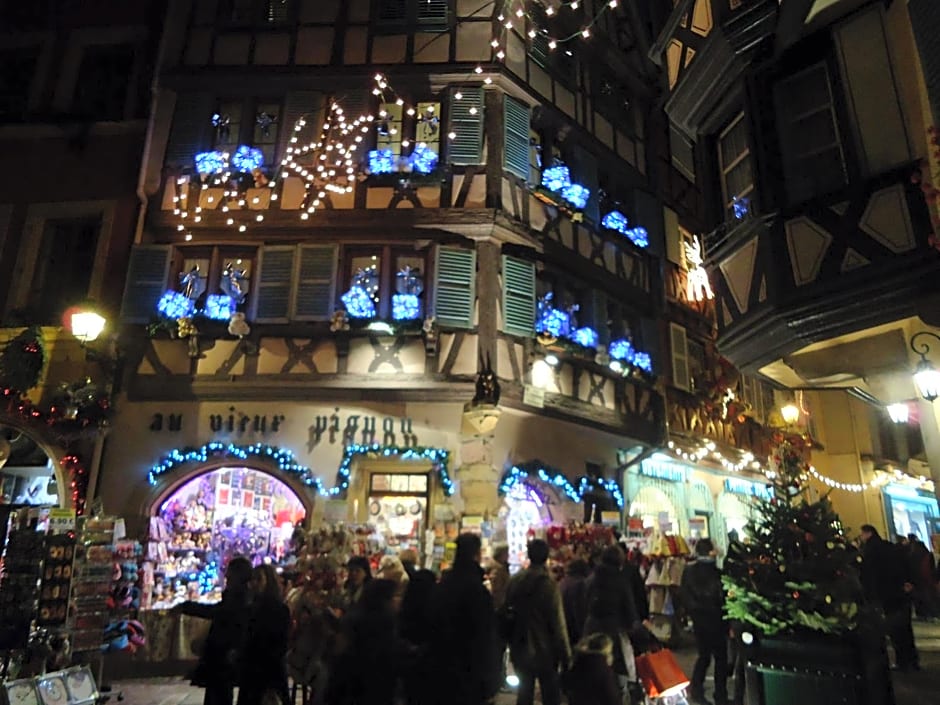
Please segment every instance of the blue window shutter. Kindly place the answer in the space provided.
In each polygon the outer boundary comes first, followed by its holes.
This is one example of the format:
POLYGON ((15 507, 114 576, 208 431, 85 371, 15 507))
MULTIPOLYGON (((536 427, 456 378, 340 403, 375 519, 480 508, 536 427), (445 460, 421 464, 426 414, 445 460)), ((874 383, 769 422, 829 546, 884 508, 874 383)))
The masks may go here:
POLYGON ((333 313, 333 297, 337 255, 336 245, 300 245, 297 277, 296 298, 293 318, 297 320, 329 320, 333 313))
POLYGON ((535 264, 526 260, 505 255, 502 258, 502 329, 506 334, 527 337, 534 335, 536 307, 535 264))
POLYGON ((437 323, 442 326, 456 328, 472 328, 473 322, 475 300, 476 250, 452 247, 438 247, 436 255, 434 300, 435 304, 434 311, 437 323))
POLYGON ((530 124, 530 107, 510 96, 504 96, 504 162, 503 166, 505 170, 527 181, 530 177, 529 148, 530 124))
POLYGON ((157 316, 157 304, 167 288, 172 247, 163 245, 137 245, 132 250, 128 266, 120 318, 127 323, 147 323, 157 316))
POLYGON ((484 93, 482 87, 469 87, 451 88, 449 93, 447 134, 454 133, 456 137, 447 140, 447 163, 458 165, 482 164, 483 134, 484 93), (461 93, 461 100, 455 97, 457 93, 461 93))
POLYGON ((264 247, 261 251, 255 310, 255 320, 259 322, 286 322, 290 316, 295 264, 296 246, 274 246, 264 247))
POLYGON ((281 114, 278 119, 279 136, 277 161, 278 165, 285 157, 292 135, 298 138, 294 146, 298 148, 313 141, 318 137, 323 118, 324 102, 324 94, 314 91, 293 91, 287 93, 281 114), (305 117, 305 126, 298 131, 294 129, 301 117, 305 117))
POLYGON ((177 97, 170 134, 165 153, 164 165, 172 167, 189 168, 194 167, 194 158, 197 153, 209 149, 211 141, 210 136, 213 97, 209 94, 191 93, 179 93, 177 97))

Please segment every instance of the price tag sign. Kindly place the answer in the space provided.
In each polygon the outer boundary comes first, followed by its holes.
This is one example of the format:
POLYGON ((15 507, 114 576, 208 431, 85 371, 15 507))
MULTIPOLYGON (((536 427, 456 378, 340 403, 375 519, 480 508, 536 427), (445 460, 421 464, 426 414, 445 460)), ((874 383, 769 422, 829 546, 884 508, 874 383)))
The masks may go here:
POLYGON ((76 514, 73 509, 53 508, 49 514, 49 533, 54 534, 63 534, 74 530, 76 525, 76 514))

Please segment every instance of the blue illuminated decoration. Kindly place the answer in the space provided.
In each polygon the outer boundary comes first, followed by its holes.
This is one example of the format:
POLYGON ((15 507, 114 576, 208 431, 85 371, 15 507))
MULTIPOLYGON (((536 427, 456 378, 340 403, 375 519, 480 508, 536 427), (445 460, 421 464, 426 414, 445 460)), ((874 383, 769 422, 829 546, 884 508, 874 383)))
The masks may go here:
POLYGON ((190 448, 172 450, 150 469, 148 478, 151 485, 157 485, 161 477, 180 465, 191 464, 205 464, 209 459, 228 458, 245 461, 255 458, 274 462, 281 471, 296 475, 303 484, 316 489, 320 496, 334 496, 342 494, 348 487, 352 462, 359 456, 386 457, 396 457, 402 460, 425 460, 431 462, 439 477, 446 496, 452 496, 456 490, 448 472, 449 451, 440 448, 422 447, 403 447, 375 444, 366 445, 354 444, 347 445, 337 473, 335 487, 325 489, 321 480, 313 474, 310 468, 297 462, 296 458, 290 450, 259 443, 243 446, 215 441, 207 444, 198 449, 190 448))
POLYGON ((652 374, 652 361, 651 357, 648 353, 639 351, 635 349, 630 341, 626 339, 620 339, 612 341, 608 347, 608 354, 611 359, 625 362, 648 373, 652 374))
POLYGON ((603 227, 620 233, 624 235, 634 243, 637 247, 647 247, 649 243, 648 233, 646 229, 638 226, 630 229, 628 220, 624 214, 616 210, 608 213, 604 216, 601 223, 603 227))
POLYGON ((224 152, 218 151, 209 151, 196 154, 195 161, 197 172, 202 175, 215 174, 220 174, 227 168, 227 158, 224 152))
POLYGON ((734 197, 732 206, 734 217, 738 220, 742 220, 750 213, 750 199, 746 197, 734 197))
POLYGON ((413 294, 399 294, 395 293, 392 298, 393 319, 398 320, 415 320, 420 318, 421 312, 420 303, 417 295, 413 294))
POLYGON ((580 184, 572 183, 563 189, 561 194, 564 199, 573 205, 576 209, 582 209, 586 206, 591 194, 590 190, 580 184))
POLYGON ((589 327, 581 327, 573 332, 572 339, 579 344, 585 347, 592 348, 596 348, 599 341, 599 335, 595 330, 589 327))
POLYGON ((413 170, 420 173, 425 174, 431 173, 437 166, 439 157, 435 151, 424 144, 418 144, 414 149, 410 156, 410 160, 413 170))
POLYGON ((380 174, 393 173, 396 169, 396 158, 390 149, 383 149, 379 150, 371 150, 368 154, 369 171, 373 174, 380 174))
POLYGON ((224 294, 211 294, 207 298, 205 307, 202 312, 206 317, 215 320, 229 320, 235 312, 236 306, 232 297, 224 294))
POLYGON ((360 286, 354 285, 345 293, 341 297, 341 299, 351 317, 362 319, 370 319, 376 317, 375 303, 366 290, 360 286))
POLYGON ((449 451, 440 448, 426 447, 409 447, 385 446, 378 444, 363 445, 357 444, 347 445, 336 478, 336 485, 327 492, 334 496, 344 493, 348 488, 351 466, 354 460, 359 456, 382 457, 396 457, 400 460, 422 460, 431 462, 439 477, 445 495, 452 496, 456 489, 447 471, 449 451))
POLYGON ((570 175, 568 167, 562 164, 558 164, 542 171, 542 186, 549 190, 557 193, 561 193, 563 189, 571 184, 570 175))
POLYGON ((544 466, 538 461, 521 465, 514 465, 505 472, 498 487, 499 494, 506 494, 516 485, 530 479, 538 479, 560 490, 573 502, 580 502, 582 498, 580 493, 565 475, 558 470, 544 466))
POLYGON ((221 584, 219 566, 215 560, 210 560, 202 570, 189 576, 189 582, 197 582, 200 594, 207 594, 221 584))
POLYGON ((163 295, 158 302, 157 307, 158 312, 167 318, 174 319, 187 318, 192 316, 194 312, 194 305, 192 301, 182 293, 172 290, 168 290, 163 295))
POLYGON ((552 305, 553 293, 549 292, 538 300, 536 322, 535 329, 537 333, 547 333, 555 337, 567 337, 571 332, 572 327, 571 314, 565 311, 556 308, 552 305))
POLYGON ((250 147, 246 145, 241 145, 236 150, 231 160, 233 165, 238 171, 250 173, 261 168, 264 163, 264 156, 261 150, 257 148, 250 147))
POLYGON ((579 485, 579 492, 582 497, 594 491, 600 490, 606 493, 616 501, 618 507, 622 509, 624 505, 624 498, 619 485, 617 481, 612 479, 596 478, 590 478, 585 476, 581 478, 579 485))

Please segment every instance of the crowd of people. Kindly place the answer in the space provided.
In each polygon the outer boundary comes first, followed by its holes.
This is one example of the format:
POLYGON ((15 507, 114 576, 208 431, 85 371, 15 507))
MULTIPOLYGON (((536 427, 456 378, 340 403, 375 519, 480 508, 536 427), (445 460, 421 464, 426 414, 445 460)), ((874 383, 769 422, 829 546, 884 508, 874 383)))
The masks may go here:
MULTIPOLYGON (((222 601, 214 605, 183 603, 177 610, 213 621, 192 683, 205 687, 205 705, 232 705, 234 688, 238 687, 238 705, 292 705, 299 690, 305 705, 479 705, 490 702, 505 683, 509 666, 517 677, 517 705, 532 705, 537 684, 543 705, 560 705, 564 693, 570 705, 620 705, 641 700, 634 657, 659 646, 649 629, 646 589, 640 572, 619 543, 569 563, 560 582, 548 571, 549 544, 537 539, 528 544, 528 566, 511 577, 506 547, 496 548, 489 572, 481 567, 481 540, 474 533, 458 536, 453 564, 440 576, 418 567, 413 551, 383 558, 376 572, 364 556, 349 559, 343 582, 312 567, 286 581, 269 565, 252 568, 248 559, 237 557, 228 564, 222 601)), ((911 624, 912 603, 922 616, 935 616, 937 592, 932 555, 912 541, 904 547, 884 541, 873 526, 862 527, 861 550, 865 558, 860 578, 867 598, 881 609, 899 670, 920 669, 911 624)), ((724 620, 724 592, 714 544, 707 538, 696 542, 694 558, 685 569, 677 597, 683 613, 690 619, 698 653, 688 692, 690 702, 710 705, 704 690, 706 671, 714 661, 714 703, 720 705, 743 702, 743 659, 729 663, 729 636, 735 629, 724 620), (732 672, 736 688, 730 698, 727 685, 732 672)))

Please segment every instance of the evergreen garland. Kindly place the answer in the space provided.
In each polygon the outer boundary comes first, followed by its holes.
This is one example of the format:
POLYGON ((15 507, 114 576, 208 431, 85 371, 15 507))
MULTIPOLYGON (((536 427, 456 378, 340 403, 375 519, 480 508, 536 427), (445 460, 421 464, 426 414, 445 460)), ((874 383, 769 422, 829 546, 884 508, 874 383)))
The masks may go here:
POLYGON ((831 634, 844 634, 856 629, 861 592, 858 570, 862 558, 847 541, 840 521, 827 496, 814 502, 809 500, 806 486, 807 468, 799 452, 790 443, 783 443, 774 452, 771 460, 775 471, 772 498, 758 500, 756 518, 746 527, 751 540, 746 544, 734 543, 726 559, 723 580, 727 595, 725 610, 729 619, 745 624, 766 636, 810 631, 831 634))
POLYGON ((0 383, 4 388, 11 389, 23 395, 38 384, 46 361, 46 353, 42 333, 39 326, 30 326, 9 341, 0 355, 0 383))

